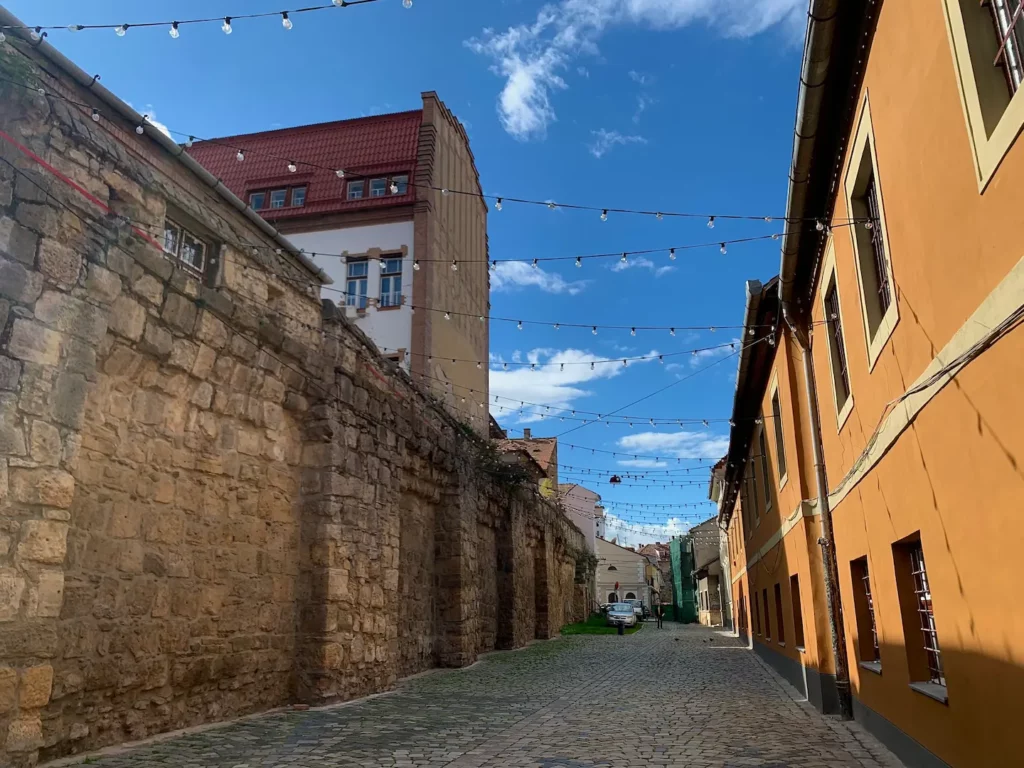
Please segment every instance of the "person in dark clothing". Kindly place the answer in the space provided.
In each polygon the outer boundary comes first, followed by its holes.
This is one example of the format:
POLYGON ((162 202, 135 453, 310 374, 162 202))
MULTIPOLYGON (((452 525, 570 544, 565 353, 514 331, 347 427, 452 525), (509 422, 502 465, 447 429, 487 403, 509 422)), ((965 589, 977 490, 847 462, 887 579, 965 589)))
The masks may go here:
POLYGON ((657 604, 655 607, 655 612, 657 623, 657 628, 663 628, 663 608, 661 604, 657 604))

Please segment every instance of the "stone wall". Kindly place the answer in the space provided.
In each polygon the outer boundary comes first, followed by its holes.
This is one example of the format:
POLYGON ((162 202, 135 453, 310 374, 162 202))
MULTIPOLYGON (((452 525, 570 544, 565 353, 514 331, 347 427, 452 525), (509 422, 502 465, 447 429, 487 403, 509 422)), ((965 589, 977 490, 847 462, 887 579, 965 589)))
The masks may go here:
POLYGON ((558 510, 496 461, 488 444, 447 414, 332 309, 319 303, 313 276, 149 138, 138 134, 100 101, 101 121, 56 95, 85 104, 96 98, 59 74, 6 49, 0 56, 2 77, 46 88, 49 97, 10 84, 0 87, 0 400, 0 764, 20 765, 292 702, 324 702, 384 690, 400 677, 432 666, 469 664, 482 652, 553 635, 570 617, 575 553, 583 550, 582 536, 558 510), (187 223, 212 244, 210 265, 200 277, 175 266, 159 247, 166 215, 187 223))

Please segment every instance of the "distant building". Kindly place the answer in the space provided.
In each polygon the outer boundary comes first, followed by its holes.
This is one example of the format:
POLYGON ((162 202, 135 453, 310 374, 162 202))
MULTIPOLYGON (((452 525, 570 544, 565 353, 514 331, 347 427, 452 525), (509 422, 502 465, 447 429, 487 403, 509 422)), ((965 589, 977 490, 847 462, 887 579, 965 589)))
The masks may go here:
POLYGON ((523 438, 506 438, 498 441, 498 450, 505 452, 525 451, 541 468, 544 475, 537 480, 541 494, 549 498, 555 497, 558 492, 558 465, 557 438, 535 438, 528 427, 524 432, 523 438))
POLYGON ((601 498, 599 494, 575 483, 558 485, 560 500, 570 519, 584 534, 589 551, 596 554, 596 539, 604 535, 604 508, 600 505, 601 498))
POLYGON ((648 564, 647 558, 632 549, 598 538, 596 542, 596 552, 598 560, 596 575, 596 601, 601 604, 633 599, 642 600, 647 606, 651 606, 652 590, 647 581, 646 568, 648 564))
POLYGON ((720 547, 723 536, 716 516, 691 528, 687 535, 693 542, 694 564, 694 577, 696 584, 699 622, 706 626, 722 626, 724 622, 723 615, 723 591, 728 591, 728 585, 722 585, 722 571, 720 559, 720 547))
POLYGON ((670 546, 666 543, 658 542, 641 546, 638 551, 649 559, 657 570, 661 586, 660 591, 660 602, 667 604, 673 604, 673 582, 671 568, 670 546))
MULTIPOLYGON (((487 207, 476 195, 443 194, 443 189, 481 193, 478 174, 465 129, 434 92, 426 92, 416 110, 220 138, 195 144, 187 151, 226 186, 312 258, 335 282, 323 295, 346 309, 349 318, 390 358, 418 378, 481 434, 487 432, 489 307, 487 207)), ((273 307, 276 296, 256 297, 273 307)))

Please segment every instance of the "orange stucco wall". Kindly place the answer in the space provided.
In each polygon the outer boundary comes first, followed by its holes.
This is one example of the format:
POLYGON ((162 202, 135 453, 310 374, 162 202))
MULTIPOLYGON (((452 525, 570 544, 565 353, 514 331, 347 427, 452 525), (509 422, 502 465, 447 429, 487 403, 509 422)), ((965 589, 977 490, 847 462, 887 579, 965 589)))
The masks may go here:
MULTIPOLYGON (((931 400, 867 475, 833 508, 838 563, 854 696, 952 766, 1005 765, 1019 760, 1019 695, 1024 686, 1024 611, 1015 597, 1024 533, 1020 504, 1024 493, 1024 331, 1016 330, 983 353, 931 400), (926 560, 947 683, 947 705, 911 690, 905 644, 920 643, 920 637, 905 637, 895 583, 892 543, 919 531, 926 560), (857 667, 860 628, 856 627, 850 560, 867 555, 880 635, 881 675, 857 667)), ((975 177, 967 125, 955 77, 954 58, 940 1, 883 3, 857 110, 869 99, 899 319, 874 368, 870 368, 851 230, 837 225, 849 214, 840 188, 833 242, 854 406, 840 430, 829 386, 831 375, 823 327, 815 325, 813 356, 828 477, 833 490, 853 466, 890 402, 900 397, 1024 255, 1024 140, 1017 139, 983 193, 975 177)), ((814 295, 814 321, 823 321, 820 294, 814 295)))

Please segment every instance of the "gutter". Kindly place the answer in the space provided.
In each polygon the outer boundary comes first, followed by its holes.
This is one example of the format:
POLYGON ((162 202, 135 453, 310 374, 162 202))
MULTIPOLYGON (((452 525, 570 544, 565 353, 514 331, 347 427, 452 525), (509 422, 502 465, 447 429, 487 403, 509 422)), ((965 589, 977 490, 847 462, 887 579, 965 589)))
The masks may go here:
MULTIPOLYGON (((782 316, 801 350, 803 377, 815 475, 817 499, 822 521, 822 534, 818 541, 822 551, 825 593, 836 675, 837 694, 841 713, 845 719, 852 719, 852 704, 847 653, 838 584, 838 568, 835 556, 835 545, 820 429, 820 416, 813 369, 809 328, 809 307, 793 306, 800 301, 794 295, 804 226, 788 227, 782 246, 779 293, 782 316)), ((794 146, 786 211, 787 222, 805 220, 811 202, 808 187, 811 181, 818 133, 821 128, 822 109, 832 58, 840 0, 810 0, 794 133, 794 146)))
MULTIPOLYGON (((276 229, 254 211, 186 152, 183 147, 148 123, 143 116, 119 98, 43 39, 38 42, 33 42, 25 29, 9 29, 7 34, 14 34, 23 39, 44 57, 71 76, 76 82, 132 124, 143 126, 144 134, 181 162, 202 181, 304 267, 322 284, 330 284, 334 282, 328 275, 276 229)), ((25 27, 24 23, 0 5, 0 25, 9 25, 13 27, 25 27)))

